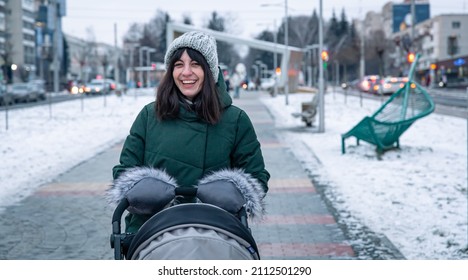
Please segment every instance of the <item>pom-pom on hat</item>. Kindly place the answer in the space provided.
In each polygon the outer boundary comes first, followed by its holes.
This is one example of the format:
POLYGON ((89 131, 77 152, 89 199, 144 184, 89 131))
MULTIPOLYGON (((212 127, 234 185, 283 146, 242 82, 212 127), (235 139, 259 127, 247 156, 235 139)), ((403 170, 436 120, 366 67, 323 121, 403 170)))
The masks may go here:
POLYGON ((218 58, 216 41, 214 37, 205 33, 198 31, 190 31, 182 35, 174 40, 170 45, 166 53, 165 58, 166 70, 169 66, 170 61, 176 50, 182 48, 187 47, 196 50, 202 54, 206 60, 210 68, 213 77, 215 82, 218 80, 219 69, 218 68, 218 58))

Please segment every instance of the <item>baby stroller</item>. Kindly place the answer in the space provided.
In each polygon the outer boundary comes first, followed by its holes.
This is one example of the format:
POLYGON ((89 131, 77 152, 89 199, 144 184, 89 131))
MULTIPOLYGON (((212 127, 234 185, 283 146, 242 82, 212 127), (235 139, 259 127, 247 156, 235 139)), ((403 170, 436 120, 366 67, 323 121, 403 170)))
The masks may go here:
POLYGON ((260 258, 257 246, 248 225, 248 219, 249 205, 252 205, 252 191, 240 188, 231 182, 214 181, 196 187, 186 188, 181 187, 165 188, 153 188, 152 203, 166 205, 163 210, 159 211, 143 224, 136 234, 121 233, 121 222, 123 214, 130 206, 128 199, 124 198, 120 201, 113 214, 112 221, 111 247, 114 251, 114 259, 143 260, 153 259, 178 260, 184 259, 191 260, 225 260, 229 259, 246 260, 259 260, 260 258), (179 197, 195 197, 195 203, 177 203, 179 197))

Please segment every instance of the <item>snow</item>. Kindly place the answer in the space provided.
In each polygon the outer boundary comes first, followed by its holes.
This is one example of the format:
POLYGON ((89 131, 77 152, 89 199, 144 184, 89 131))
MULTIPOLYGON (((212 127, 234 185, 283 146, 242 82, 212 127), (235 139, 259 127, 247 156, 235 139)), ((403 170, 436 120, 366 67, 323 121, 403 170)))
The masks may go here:
POLYGON ((22 109, 8 110, 8 131, 5 126, 7 117, 4 111, 0 111, 0 158, 0 213, 8 206, 16 203, 33 192, 39 186, 52 180, 60 174, 112 146, 125 138, 133 121, 143 106, 154 99, 154 93, 148 91, 135 94, 129 93, 121 98, 113 95, 91 98, 78 98, 73 101, 41 105, 22 109))
POLYGON ((271 108, 271 112, 276 118, 276 126, 285 132, 281 136, 283 141, 294 145, 290 146, 299 159, 303 159, 304 166, 321 185, 326 185, 326 194, 339 213, 346 217, 344 221, 352 229, 356 220, 378 234, 385 235, 400 251, 408 259, 468 259, 466 252, 467 240, 467 125, 465 119, 440 115, 434 113, 416 122, 400 137, 400 149, 387 152, 378 157, 374 146, 362 141, 357 145, 354 137, 346 139, 346 154, 341 154, 341 134, 347 132, 366 115, 372 115, 381 105, 380 101, 363 99, 361 107, 360 98, 327 93, 325 97, 324 133, 318 133, 318 120, 314 127, 307 129, 301 119, 290 116, 294 112, 300 112, 302 102, 312 101, 312 94, 296 94, 288 95, 289 106, 285 105, 284 97, 264 98, 263 102, 271 108))
MULTIPOLYGON (((466 252, 467 240, 467 136, 465 119, 440 115, 434 113, 414 124, 400 139, 400 149, 389 151, 378 157, 374 147, 363 142, 357 147, 354 139, 347 139, 347 154, 341 154, 341 134, 347 131, 366 115, 372 114, 382 103, 364 99, 362 107, 358 98, 349 96, 346 100, 339 94, 325 94, 325 132, 318 134, 316 127, 306 128, 303 122, 290 114, 301 110, 301 102, 312 100, 311 93, 288 94, 289 105, 285 105, 284 95, 274 98, 263 96, 261 100, 271 111, 274 116, 280 139, 288 144, 317 182, 326 187, 326 195, 341 216, 348 217, 342 221, 355 230, 355 224, 361 224, 378 234, 385 235, 401 252, 408 259, 468 259, 466 252)), ((143 106, 154 99, 154 91, 147 90, 128 93, 122 97, 113 96, 78 99, 72 101, 12 110, 8 114, 8 130, 5 129, 6 113, 0 110, 0 215, 8 206, 18 203, 41 185, 50 181, 60 174, 123 140, 136 116, 143 106)))

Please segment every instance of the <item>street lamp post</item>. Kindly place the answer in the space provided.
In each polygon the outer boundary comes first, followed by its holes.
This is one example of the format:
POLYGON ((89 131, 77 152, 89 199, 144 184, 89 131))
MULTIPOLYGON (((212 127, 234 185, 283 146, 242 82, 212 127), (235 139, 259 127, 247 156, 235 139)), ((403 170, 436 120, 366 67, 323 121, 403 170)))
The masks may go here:
POLYGON ((318 61, 320 61, 319 66, 319 121, 319 125, 318 132, 323 132, 325 131, 324 116, 324 82, 323 63, 321 59, 321 55, 323 50, 323 28, 322 5, 322 0, 320 0, 319 3, 319 54, 318 61))
MULTIPOLYGON (((154 52, 156 52, 157 51, 153 48, 147 48, 147 65, 148 67, 151 66, 150 58, 150 54, 154 52)), ((150 85, 150 70, 151 72, 150 68, 148 68, 147 73, 147 86, 149 89, 150 85)))
MULTIPOLYGON (((312 45, 307 45, 305 49, 306 54, 307 52, 308 60, 310 60, 310 64, 312 64, 312 61, 311 61, 314 56, 316 52, 313 51, 319 49, 319 44, 314 44, 312 45)), ((312 68, 311 66, 307 66, 308 74, 308 86, 311 87, 312 85, 312 76, 313 76, 312 72, 312 68)), ((321 54, 317 54, 319 61, 321 60, 320 55, 321 54)))
POLYGON ((134 85, 135 73, 135 64, 134 53, 136 48, 139 47, 139 44, 135 42, 133 42, 129 44, 130 49, 128 50, 130 51, 129 58, 129 69, 127 73, 127 78, 130 83, 131 87, 135 86, 134 85))
POLYGON ((140 87, 143 87, 143 55, 143 51, 147 50, 149 48, 146 46, 141 46, 139 50, 139 64, 140 68, 139 73, 139 80, 137 84, 139 83, 140 87))
POLYGON ((286 73, 285 74, 286 78, 284 87, 285 91, 285 102, 287 106, 289 103, 288 97, 289 87, 289 61, 288 42, 288 9, 287 0, 285 0, 285 54, 287 57, 285 68, 286 73))
POLYGON ((274 73, 273 75, 275 83, 274 84, 274 96, 276 97, 278 94, 278 90, 277 79, 276 70, 278 66, 277 61, 277 39, 276 20, 274 20, 274 29, 273 33, 274 37, 274 50, 275 48, 274 55, 274 73))

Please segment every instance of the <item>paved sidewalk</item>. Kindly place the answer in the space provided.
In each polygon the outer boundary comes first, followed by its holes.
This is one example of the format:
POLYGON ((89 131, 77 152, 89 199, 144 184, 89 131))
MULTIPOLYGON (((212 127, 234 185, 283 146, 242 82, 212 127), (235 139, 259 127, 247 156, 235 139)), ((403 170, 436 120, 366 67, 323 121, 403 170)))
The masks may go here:
MULTIPOLYGON (((113 259, 113 251, 108 243, 111 230, 111 218, 113 210, 106 203, 103 196, 111 181, 111 169, 117 163, 122 144, 119 144, 72 169, 68 172, 58 177, 51 183, 43 186, 16 206, 9 207, 0 216, 0 234, 2 238, 0 242, 0 259, 40 259, 44 260, 65 259, 93 260, 98 259, 113 259)), ((241 92, 241 99, 235 99, 233 103, 247 111, 254 125, 261 144, 267 167, 271 175, 270 190, 266 197, 267 209, 267 216, 261 224, 251 225, 262 259, 354 259, 355 255, 344 234, 329 211, 304 170, 285 144, 280 142, 276 136, 274 119, 263 104, 258 101, 259 92, 241 92)))

